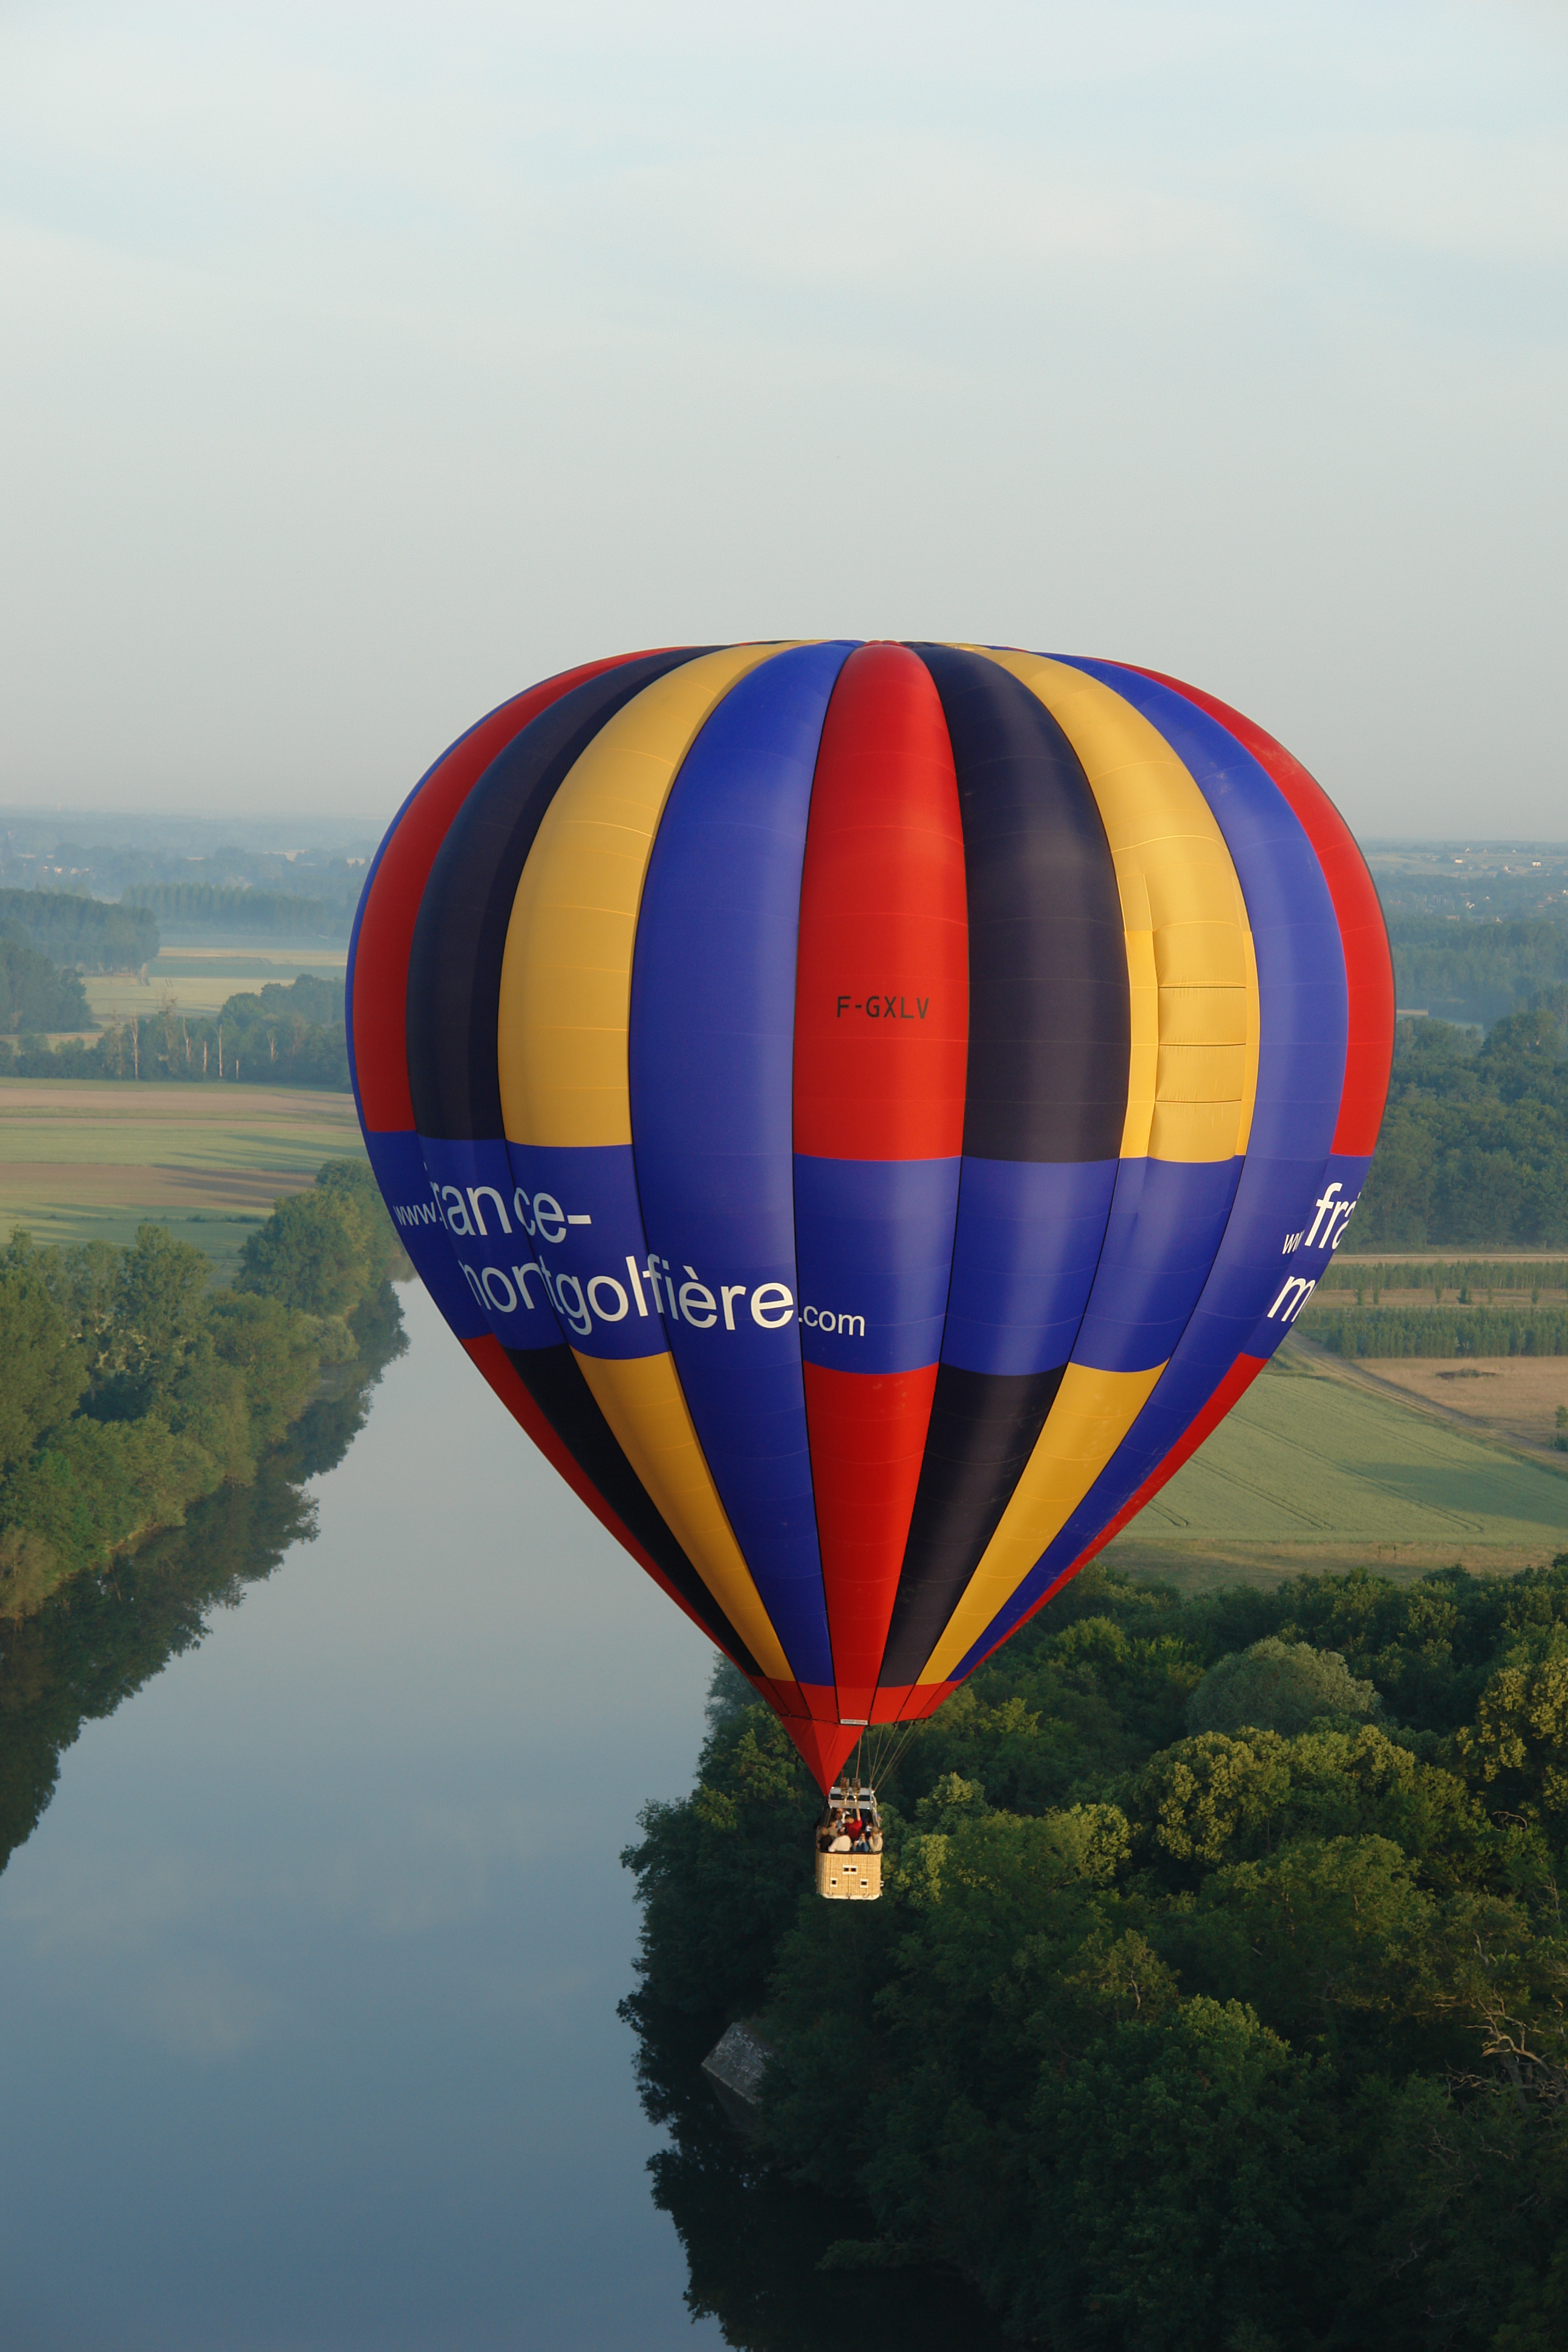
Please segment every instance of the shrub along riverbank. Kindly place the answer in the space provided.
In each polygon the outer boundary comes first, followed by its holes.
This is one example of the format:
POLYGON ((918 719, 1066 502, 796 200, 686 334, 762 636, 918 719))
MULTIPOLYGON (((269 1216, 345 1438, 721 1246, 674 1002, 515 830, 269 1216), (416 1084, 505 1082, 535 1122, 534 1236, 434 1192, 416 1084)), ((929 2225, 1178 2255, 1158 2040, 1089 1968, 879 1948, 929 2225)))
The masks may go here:
POLYGON ((102 1566, 155 1529, 181 1524, 187 1506, 226 1484, 247 1484, 316 1395, 328 1370, 353 1366, 386 1278, 405 1262, 366 1164, 348 1160, 327 1162, 310 1191, 283 1201, 246 1243, 235 1286, 215 1290, 205 1254, 149 1223, 125 1249, 102 1243, 44 1249, 17 1231, 0 1254, 0 1617, 26 1615, 68 1578, 102 1566))
POLYGON ((889 1843, 879 1905, 830 1906, 810 1893, 810 1822, 818 1801, 774 1721, 731 1674, 689 1800, 646 1809, 641 1843, 628 1853, 644 1910, 643 2011, 704 2020, 758 2013, 777 2057, 764 2085, 760 2147, 785 2179, 847 2200, 833 2268, 873 2271, 938 2254, 970 2277, 1019 2339, 1083 2352, 1329 2352, 1375 2342, 1395 2352, 1549 2352, 1568 2338, 1568 1951, 1558 1898, 1568 1853, 1568 1560, 1509 1580, 1447 1571, 1402 1588, 1361 1572, 1184 1601, 1094 1565, 917 1734, 887 1794, 889 1843))

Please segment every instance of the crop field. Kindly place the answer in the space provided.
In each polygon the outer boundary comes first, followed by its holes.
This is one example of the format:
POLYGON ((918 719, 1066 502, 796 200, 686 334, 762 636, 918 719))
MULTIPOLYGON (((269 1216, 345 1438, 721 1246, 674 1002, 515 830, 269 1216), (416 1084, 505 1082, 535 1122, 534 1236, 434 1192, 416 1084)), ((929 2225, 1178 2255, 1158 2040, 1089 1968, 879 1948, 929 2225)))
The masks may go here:
POLYGON ((287 984, 304 973, 341 982, 346 970, 346 948, 338 945, 317 949, 281 943, 273 948, 246 944, 211 947, 172 946, 149 965, 145 983, 134 972, 86 977, 84 984, 94 1018, 100 1023, 134 1014, 154 1015, 171 997, 177 1009, 190 1014, 214 1013, 232 993, 258 990, 270 980, 287 984))
MULTIPOLYGON (((1517 1356, 1438 1360, 1407 1358, 1359 1360, 1355 1369, 1362 1381, 1394 1391, 1427 1408, 1453 1415, 1525 1451, 1554 1451, 1558 1436, 1557 1412, 1568 1408, 1568 1357, 1517 1356)), ((1568 1472, 1568 1451, 1559 1454, 1559 1466, 1568 1472)))
POLYGON ((1315 1369, 1292 1349, 1253 1386, 1204 1447, 1105 1553, 1108 1562, 1134 1572, 1159 1574, 1191 1591, 1227 1581, 1270 1581, 1304 1570, 1363 1565, 1405 1580, 1451 1563, 1509 1571, 1568 1551, 1568 1457, 1516 1454, 1480 1429, 1437 1418, 1353 1378, 1315 1369))
POLYGON ((308 1187, 323 1160, 363 1150, 350 1097, 305 1089, 164 1087, 111 1082, 31 1081, 0 1076, 0 1234, 24 1225, 41 1242, 128 1241, 142 1221, 160 1223, 208 1250, 224 1274, 230 1272, 247 1232, 265 1218, 277 1196, 308 1187))

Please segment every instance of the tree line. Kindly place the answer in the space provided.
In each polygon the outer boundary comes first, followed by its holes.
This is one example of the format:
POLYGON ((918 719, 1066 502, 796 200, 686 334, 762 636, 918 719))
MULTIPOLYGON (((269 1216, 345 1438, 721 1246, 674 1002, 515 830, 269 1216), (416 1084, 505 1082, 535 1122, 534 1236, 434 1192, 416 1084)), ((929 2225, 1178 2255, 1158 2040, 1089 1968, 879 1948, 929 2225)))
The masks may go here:
MULTIPOLYGON (((1568 1951, 1558 1896, 1568 1858, 1568 1558, 1510 1579, 1445 1570, 1406 1587, 1359 1571, 1185 1600, 1095 1563, 913 1737, 884 1797, 889 1844, 879 1905, 828 1906, 811 1890, 811 1822, 821 1803, 773 1717, 727 1667, 690 1798, 647 1806, 628 1854, 644 1914, 637 2019, 691 2019, 694 2042, 746 2014, 772 2047, 755 2154, 782 2180, 836 2201, 839 2236, 821 2259, 846 2282, 936 2257, 965 2275, 1013 2336, 1083 2352, 1333 2352, 1375 2342, 1394 2352, 1552 2352, 1568 2337, 1568 1951)), ((775 2343, 737 2260, 726 2273, 709 2251, 708 2306, 734 2311, 736 2344, 775 2343)))
POLYGON ((67 1038, 54 1045, 40 1035, 24 1035, 15 1044, 0 1035, 0 1073, 32 1078, 138 1080, 161 1083, 297 1085, 346 1092, 350 1086, 342 985, 307 973, 290 983, 268 982, 258 992, 241 992, 228 998, 216 1016, 186 1014, 171 1001, 155 1012, 110 1022, 94 1039, 67 1038))
POLYGON ((104 1565, 158 1528, 180 1524, 189 1504, 227 1484, 245 1484, 306 1408, 328 1370, 352 1364, 361 1345, 355 1319, 405 1260, 367 1164, 347 1160, 326 1162, 310 1190, 279 1202, 268 1221, 247 1238, 234 1286, 215 1290, 205 1253, 148 1223, 127 1248, 102 1243, 43 1248, 17 1230, 0 1255, 0 1618, 25 1615, 69 1578, 104 1565))
POLYGON ((1302 1313, 1299 1326, 1311 1339, 1340 1356, 1376 1358, 1448 1358, 1465 1356, 1560 1356, 1568 1353, 1568 1307, 1511 1310, 1475 1305, 1421 1307, 1362 1307, 1320 1308, 1314 1300, 1302 1313))
POLYGON ((0 930, 20 940, 54 964, 89 972, 136 971, 157 955, 160 942, 157 923, 152 912, 143 907, 111 905, 90 897, 40 889, 0 888, 0 930))
POLYGON ((1354 1289, 1358 1303, 1363 1303, 1363 1294, 1369 1291, 1375 1306, 1383 1290, 1416 1291, 1431 1287, 1438 1305, 1451 1293, 1463 1304, 1472 1304, 1472 1293, 1484 1293, 1489 1305, 1495 1292, 1531 1293, 1532 1303, 1538 1303, 1542 1291, 1568 1290, 1568 1260, 1468 1258, 1459 1260, 1374 1261, 1331 1259, 1318 1283, 1318 1292, 1354 1289))
POLYGON ((357 903, 357 890, 338 898, 206 883, 155 882, 132 885, 124 894, 123 905, 155 917, 165 931, 220 931, 226 936, 241 933, 269 937, 346 939, 357 903))

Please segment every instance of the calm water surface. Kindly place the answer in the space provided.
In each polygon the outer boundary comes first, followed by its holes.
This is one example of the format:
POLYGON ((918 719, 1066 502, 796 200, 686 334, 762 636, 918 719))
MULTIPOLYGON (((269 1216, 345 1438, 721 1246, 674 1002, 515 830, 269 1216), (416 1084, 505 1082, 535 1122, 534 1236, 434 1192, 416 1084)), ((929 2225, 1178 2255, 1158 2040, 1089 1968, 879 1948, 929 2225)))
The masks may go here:
POLYGON ((646 2162, 659 2140, 641 2112, 616 2000, 630 1986, 636 1921, 619 1855, 643 1799, 689 1788, 711 1652, 607 1539, 511 1426, 416 1290, 404 1291, 411 1349, 386 1371, 366 1425, 339 1465, 314 1481, 320 1530, 114 1715, 88 1724, 64 1757, 58 1794, 0 1880, 0 2011, 5 2018, 0 2210, 0 2338, 12 2352, 302 2352, 694 2347, 723 2340, 683 2306, 686 2264, 671 2221, 651 2203, 646 2162))

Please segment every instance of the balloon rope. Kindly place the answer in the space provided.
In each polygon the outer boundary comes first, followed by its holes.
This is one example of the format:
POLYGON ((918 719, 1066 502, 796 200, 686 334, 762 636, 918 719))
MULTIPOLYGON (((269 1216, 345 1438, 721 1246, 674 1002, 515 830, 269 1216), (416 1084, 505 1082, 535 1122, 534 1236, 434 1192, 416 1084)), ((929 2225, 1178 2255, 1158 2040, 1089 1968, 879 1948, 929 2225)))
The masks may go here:
POLYGON ((890 1777, 903 1759, 920 1727, 920 1719, 911 1719, 902 1727, 901 1736, 896 1736, 891 1753, 884 1768, 886 1774, 890 1777))

